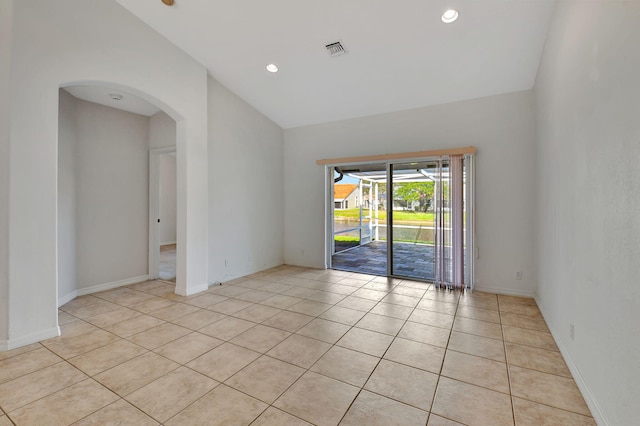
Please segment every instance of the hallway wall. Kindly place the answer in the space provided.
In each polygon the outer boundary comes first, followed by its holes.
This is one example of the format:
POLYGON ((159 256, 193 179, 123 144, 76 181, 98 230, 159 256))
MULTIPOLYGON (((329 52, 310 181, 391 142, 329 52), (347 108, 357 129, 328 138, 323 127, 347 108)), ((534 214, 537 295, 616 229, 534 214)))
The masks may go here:
POLYGON ((536 84, 538 146, 536 175, 538 183, 537 242, 539 274, 537 300, 547 322, 599 424, 622 425, 637 424, 640 414, 637 401, 640 379, 640 320, 640 265, 637 260, 640 256, 640 121, 637 116, 640 109, 640 3, 635 1, 609 1, 605 2, 561 1, 558 5, 542 60, 536 84), (570 325, 574 325, 574 337, 570 335, 570 325))

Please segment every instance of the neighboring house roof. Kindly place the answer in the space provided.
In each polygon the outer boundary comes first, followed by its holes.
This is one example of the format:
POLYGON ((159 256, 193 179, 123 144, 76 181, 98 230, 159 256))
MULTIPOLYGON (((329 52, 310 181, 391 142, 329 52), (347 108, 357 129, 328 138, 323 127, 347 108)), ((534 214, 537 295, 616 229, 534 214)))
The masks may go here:
POLYGON ((338 201, 342 200, 346 198, 357 188, 357 184, 334 184, 334 201, 338 201))

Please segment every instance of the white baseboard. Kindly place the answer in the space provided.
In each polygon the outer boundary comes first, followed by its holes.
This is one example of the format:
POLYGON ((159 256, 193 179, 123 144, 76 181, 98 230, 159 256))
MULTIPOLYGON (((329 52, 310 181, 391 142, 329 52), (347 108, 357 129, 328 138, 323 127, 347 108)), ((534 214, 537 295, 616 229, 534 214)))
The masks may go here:
POLYGON ((27 335, 16 339, 12 339, 4 340, 0 341, 0 351, 5 351, 28 345, 34 343, 54 337, 61 335, 60 330, 57 326, 52 328, 38 332, 32 333, 27 335))
POLYGON ((510 289, 499 288, 487 287, 481 285, 477 285, 474 287, 474 291, 484 292, 512 296, 518 296, 523 297, 534 298, 535 297, 535 293, 528 291, 522 291, 510 289))
POLYGON ((174 245, 178 243, 175 241, 170 241, 168 242, 161 242, 160 244, 161 246, 166 245, 174 245))
POLYGON ((99 292, 128 285, 146 281, 150 278, 147 274, 139 276, 121 280, 92 286, 75 290, 68 294, 63 296, 58 299, 58 307, 62 306, 77 297, 80 296, 99 292))
POLYGON ((78 296, 78 292, 79 291, 75 290, 63 296, 58 298, 58 308, 63 305, 69 302, 78 296))
MULTIPOLYGON (((569 352, 566 346, 562 340, 549 322, 547 322, 550 331, 576 383, 584 398, 587 405, 590 410, 593 417, 597 424, 601 426, 606 426, 610 424, 607 420, 599 405, 595 399, 591 390, 569 352)), ((537 297, 535 297, 536 302, 540 310, 543 317, 546 320, 545 312, 537 297)))
POLYGON ((190 287, 187 289, 179 287, 176 284, 176 288, 175 293, 182 296, 189 296, 198 293, 206 291, 209 287, 207 283, 205 283, 195 287, 190 287))

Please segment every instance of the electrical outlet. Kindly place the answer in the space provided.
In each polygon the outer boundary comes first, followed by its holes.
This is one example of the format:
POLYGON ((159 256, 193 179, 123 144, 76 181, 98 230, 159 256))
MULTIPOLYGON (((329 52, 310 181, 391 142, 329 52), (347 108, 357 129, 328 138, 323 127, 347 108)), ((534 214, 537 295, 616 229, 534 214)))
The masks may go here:
POLYGON ((514 275, 514 278, 517 280, 522 280, 522 271, 516 271, 514 275))
POLYGON ((574 324, 571 323, 570 326, 570 338, 573 342, 574 338, 574 324))

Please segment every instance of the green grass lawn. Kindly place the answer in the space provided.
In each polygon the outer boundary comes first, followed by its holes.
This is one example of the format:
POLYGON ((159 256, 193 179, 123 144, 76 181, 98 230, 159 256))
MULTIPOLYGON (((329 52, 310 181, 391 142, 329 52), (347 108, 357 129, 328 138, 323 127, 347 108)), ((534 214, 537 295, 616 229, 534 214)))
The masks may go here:
MULTIPOLYGON (((395 221, 419 221, 434 222, 434 214, 430 212, 425 213, 421 212, 403 211, 394 211, 393 216, 395 221)), ((334 210, 335 219, 345 218, 343 219, 358 219, 360 214, 359 207, 354 209, 338 210, 334 210)), ((387 216, 387 211, 379 211, 378 216, 379 220, 386 220, 387 216)), ((368 210, 363 209, 363 213, 364 215, 368 214, 368 210)))

